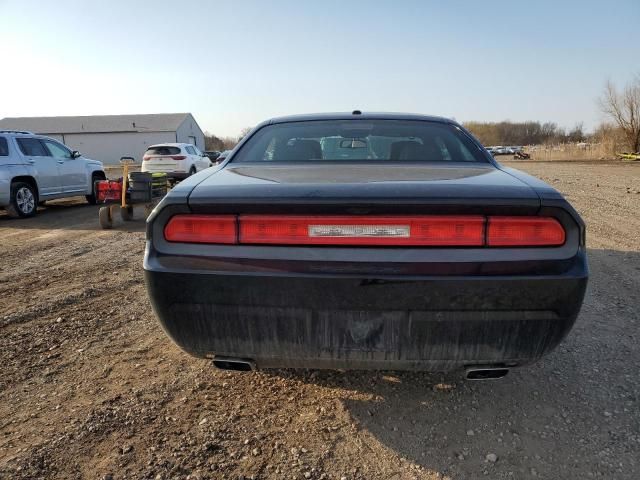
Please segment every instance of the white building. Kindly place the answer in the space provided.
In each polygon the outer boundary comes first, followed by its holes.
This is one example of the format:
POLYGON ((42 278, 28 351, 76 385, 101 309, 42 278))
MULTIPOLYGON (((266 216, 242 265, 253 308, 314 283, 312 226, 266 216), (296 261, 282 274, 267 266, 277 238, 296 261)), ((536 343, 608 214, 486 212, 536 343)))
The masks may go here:
POLYGON ((141 163, 143 154, 149 145, 172 142, 190 143, 204 151, 204 134, 192 115, 188 113, 171 113, 165 114, 118 115, 51 117, 31 117, 5 118, 0 121, 0 129, 28 131, 58 139, 72 149, 77 150, 87 157, 109 164, 116 164, 122 156, 130 156, 141 163))

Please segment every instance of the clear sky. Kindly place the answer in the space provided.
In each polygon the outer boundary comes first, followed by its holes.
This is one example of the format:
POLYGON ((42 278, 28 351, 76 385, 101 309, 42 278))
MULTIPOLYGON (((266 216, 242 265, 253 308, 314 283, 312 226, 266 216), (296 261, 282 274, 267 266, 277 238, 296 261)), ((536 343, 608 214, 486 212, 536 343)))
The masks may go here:
POLYGON ((588 130, 602 119, 595 101, 608 78, 621 86, 640 72, 640 0, 576 1, 418 1, 280 0, 258 1, 140 1, 0 0, 0 117, 179 112, 192 112, 203 129, 221 136, 237 135, 241 129, 273 116, 296 113, 361 110, 415 112, 453 117, 459 120, 550 120, 568 128, 582 120, 588 130))

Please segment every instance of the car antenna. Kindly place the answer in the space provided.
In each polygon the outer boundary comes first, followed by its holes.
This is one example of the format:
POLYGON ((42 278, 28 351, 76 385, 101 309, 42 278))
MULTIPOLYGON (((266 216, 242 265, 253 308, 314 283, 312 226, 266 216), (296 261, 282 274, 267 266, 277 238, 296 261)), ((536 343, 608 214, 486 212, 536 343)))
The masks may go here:
POLYGON ((362 114, 361 110, 353 110, 352 113, 354 115, 360 115, 362 114))

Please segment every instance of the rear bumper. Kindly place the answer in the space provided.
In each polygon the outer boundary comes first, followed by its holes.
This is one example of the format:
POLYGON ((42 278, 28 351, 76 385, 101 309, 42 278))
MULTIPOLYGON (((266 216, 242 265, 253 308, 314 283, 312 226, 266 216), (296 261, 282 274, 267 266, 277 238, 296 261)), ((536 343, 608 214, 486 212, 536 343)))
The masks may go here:
POLYGON ((197 272, 181 270, 155 269, 153 262, 145 261, 145 278, 154 309, 165 331, 184 350, 198 357, 226 356, 253 359, 259 368, 279 367, 447 370, 474 364, 522 365, 537 360, 557 346, 570 330, 579 312, 586 288, 588 273, 585 254, 582 248, 569 267, 561 274, 497 276, 493 275, 393 277, 378 276, 288 274, 229 272, 197 272))
POLYGON ((163 166, 153 166, 143 165, 142 172, 151 173, 165 173, 169 179, 170 178, 181 180, 186 178, 190 175, 187 171, 182 171, 178 172, 174 171, 175 167, 163 166))
POLYGON ((154 170, 147 170, 148 173, 165 173, 168 179, 183 180, 190 176, 191 175, 187 172, 177 172, 154 170))

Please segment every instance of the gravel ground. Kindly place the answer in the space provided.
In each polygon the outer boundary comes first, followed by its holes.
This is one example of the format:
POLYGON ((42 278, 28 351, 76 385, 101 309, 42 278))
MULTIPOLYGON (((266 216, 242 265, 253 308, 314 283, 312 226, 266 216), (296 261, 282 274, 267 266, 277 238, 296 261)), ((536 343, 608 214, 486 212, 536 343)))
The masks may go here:
POLYGON ((640 164, 544 163, 530 162, 510 163, 548 181, 566 195, 587 221, 591 279, 584 308, 571 334, 557 350, 535 365, 517 370, 501 381, 469 383, 452 374, 276 370, 252 373, 231 373, 214 370, 208 362, 187 356, 169 341, 155 321, 146 296, 141 271, 144 237, 142 220, 106 232, 97 228, 97 209, 78 200, 52 202, 34 219, 12 220, 0 214, 0 478, 130 478, 447 479, 493 478, 606 479, 640 479, 640 218, 640 164))

